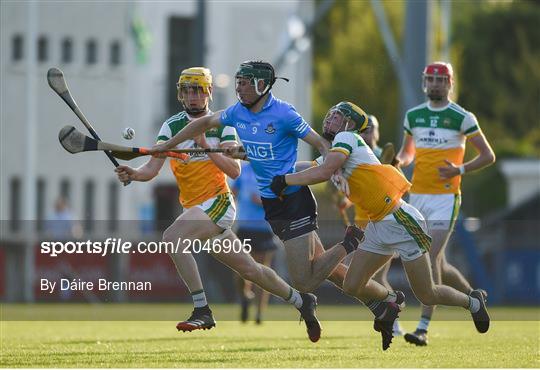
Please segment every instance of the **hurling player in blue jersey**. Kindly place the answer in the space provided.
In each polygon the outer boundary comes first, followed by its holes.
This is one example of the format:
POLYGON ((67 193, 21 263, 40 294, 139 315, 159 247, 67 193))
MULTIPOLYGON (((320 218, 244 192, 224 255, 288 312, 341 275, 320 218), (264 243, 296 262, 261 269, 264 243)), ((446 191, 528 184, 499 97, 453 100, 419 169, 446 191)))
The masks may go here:
MULTIPOLYGON (((317 148, 324 157, 329 149, 328 143, 317 134, 299 114, 292 105, 276 98, 270 91, 277 78, 271 63, 259 61, 248 61, 240 64, 235 76, 237 97, 239 102, 222 111, 193 121, 171 139, 152 148, 155 153, 166 150, 211 128, 222 125, 234 127, 255 173, 265 212, 265 218, 270 224, 274 233, 283 241, 292 285, 301 292, 310 292, 317 288, 336 268, 347 254, 353 252, 358 246, 363 236, 362 231, 354 226, 347 228, 344 240, 325 251, 319 238, 315 231, 318 227, 317 222, 316 202, 308 186, 289 186, 281 197, 277 197, 270 188, 273 177, 295 172, 295 164, 297 157, 298 138, 317 148)), ((305 323, 317 330, 318 322, 314 316, 309 324, 307 319, 305 323)), ((315 301, 313 294, 302 294, 302 298, 315 301)), ((237 156, 241 152, 237 149, 235 153, 230 153, 237 156)))

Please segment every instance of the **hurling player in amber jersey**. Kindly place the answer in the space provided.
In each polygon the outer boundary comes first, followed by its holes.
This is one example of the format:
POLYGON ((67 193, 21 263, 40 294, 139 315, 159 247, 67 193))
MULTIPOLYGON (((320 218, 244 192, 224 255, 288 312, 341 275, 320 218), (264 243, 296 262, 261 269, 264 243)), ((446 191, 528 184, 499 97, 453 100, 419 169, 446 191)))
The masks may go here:
MULTIPOLYGON (((176 178, 180 194, 179 200, 185 210, 163 234, 163 240, 175 243, 180 239, 185 239, 205 241, 211 238, 215 241, 230 241, 233 245, 242 243, 231 230, 236 214, 235 203, 225 177, 237 178, 241 172, 238 161, 219 153, 204 153, 196 155, 188 156, 183 160, 173 159, 170 163, 171 169, 176 178)), ((213 114, 207 107, 212 93, 212 77, 208 68, 194 67, 183 70, 178 81, 178 98, 185 110, 171 117, 163 123, 157 141, 159 143, 166 141, 191 124, 192 120, 213 114)), ((300 310, 301 314, 315 317, 315 307, 308 299, 302 300, 300 293, 292 288, 276 274, 274 270, 257 262, 245 251, 225 251, 226 242, 223 247, 212 251, 212 256, 237 272, 241 277, 254 283, 269 292, 280 297, 300 310)), ((210 329, 216 325, 212 312, 208 304, 196 262, 192 254, 181 251, 169 254, 174 262, 178 272, 191 293, 194 306, 192 314, 187 320, 179 322, 175 327, 180 331, 189 331, 201 329, 210 329)), ((192 139, 181 141, 176 147, 185 149, 235 146, 237 142, 236 133, 233 127, 219 127, 206 130, 192 139)), ((166 159, 155 156, 136 170, 127 166, 119 166, 116 171, 120 181, 149 181, 158 174, 166 159)))
POLYGON ((448 286, 435 283, 431 277, 430 264, 428 256, 431 241, 424 218, 418 210, 401 199, 411 185, 399 170, 390 165, 382 165, 359 133, 367 124, 367 116, 359 107, 349 102, 341 102, 329 110, 324 122, 324 137, 332 140, 332 145, 329 153, 321 164, 299 172, 285 175, 280 180, 277 175, 272 182, 272 190, 277 194, 281 194, 283 182, 287 185, 305 185, 319 183, 330 179, 337 170, 341 169, 344 176, 348 181, 350 191, 349 198, 357 208, 361 208, 369 218, 365 231, 365 239, 354 253, 353 258, 346 274, 343 286, 345 292, 363 302, 372 312, 375 318, 374 329, 381 333, 383 350, 388 349, 393 337, 393 324, 399 313, 405 297, 402 292, 390 290, 372 279, 373 275, 398 252, 412 289, 417 298, 422 302, 430 305, 439 304, 462 307, 470 310, 476 327, 479 332, 484 333, 489 329, 489 317, 482 294, 475 290, 468 295, 448 286))

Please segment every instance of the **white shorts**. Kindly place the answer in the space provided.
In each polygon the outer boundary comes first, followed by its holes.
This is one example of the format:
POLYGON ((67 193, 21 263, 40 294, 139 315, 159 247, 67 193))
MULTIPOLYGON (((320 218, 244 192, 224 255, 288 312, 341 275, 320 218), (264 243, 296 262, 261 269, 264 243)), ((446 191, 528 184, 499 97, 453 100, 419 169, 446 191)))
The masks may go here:
POLYGON ((459 213, 461 202, 461 194, 417 194, 411 193, 409 199, 409 203, 421 212, 427 221, 429 230, 452 230, 459 213))
POLYGON ((427 233, 427 225, 422 215, 418 210, 407 203, 403 202, 402 206, 393 213, 388 215, 380 221, 368 223, 365 232, 365 240, 358 248, 362 250, 378 254, 392 256, 396 251, 403 261, 411 261, 421 257, 424 253, 428 252, 431 244, 431 238, 427 233))
POLYGON ((216 225, 224 229, 230 229, 235 221, 236 211, 235 203, 232 194, 228 192, 209 199, 198 205, 194 206, 203 210, 216 225))

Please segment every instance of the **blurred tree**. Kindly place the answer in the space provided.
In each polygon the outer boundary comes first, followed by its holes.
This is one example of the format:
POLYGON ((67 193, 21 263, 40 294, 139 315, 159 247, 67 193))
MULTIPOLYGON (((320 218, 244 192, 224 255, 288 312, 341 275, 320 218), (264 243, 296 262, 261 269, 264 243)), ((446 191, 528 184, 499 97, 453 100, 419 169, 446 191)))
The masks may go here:
POLYGON ((454 47, 459 94, 459 103, 476 114, 482 128, 493 146, 498 158, 509 157, 540 156, 540 3, 532 1, 515 1, 511 2, 469 2, 465 18, 457 10, 457 6, 462 7, 463 3, 454 4, 453 12, 455 16, 453 43, 454 47))
MULTIPOLYGON (((396 125, 402 122, 400 115, 400 101, 398 81, 386 52, 370 3, 366 1, 344 0, 337 2, 324 20, 318 24, 315 30, 314 55, 314 76, 312 96, 314 111, 314 127, 319 131, 327 110, 341 100, 348 100, 357 104, 368 113, 376 115, 381 123, 381 142, 395 141, 396 125)), ((383 3, 398 44, 400 44, 403 13, 403 3, 393 1, 383 3)))
MULTIPOLYGON (((495 150, 498 160, 508 157, 540 157, 540 26, 540 3, 531 1, 516 1, 512 2, 462 2, 454 3, 454 24, 453 51, 456 70, 458 102, 476 115, 485 134, 495 150)), ((506 205, 506 185, 503 177, 495 166, 481 172, 465 177, 463 183, 463 209, 467 215, 481 216, 506 205)))
MULTIPOLYGON (((540 26, 540 2, 523 0, 510 1, 452 1, 452 59, 456 73, 455 100, 476 115, 498 158, 540 156, 540 26)), ((327 16, 315 29, 313 99, 315 129, 319 130, 326 111, 340 100, 351 100, 371 114, 377 115, 381 123, 381 143, 392 140, 396 145, 396 125, 402 125, 398 81, 386 51, 369 1, 343 0, 337 2, 327 16)), ((464 209, 467 214, 480 216, 505 204, 505 185, 497 168, 493 168, 466 176, 463 184, 464 192, 470 199, 464 198, 464 209)), ((405 2, 382 1, 397 44, 401 45, 405 2)), ((441 42, 438 27, 438 18, 436 12, 432 19, 435 35, 434 40, 436 48, 441 42)))

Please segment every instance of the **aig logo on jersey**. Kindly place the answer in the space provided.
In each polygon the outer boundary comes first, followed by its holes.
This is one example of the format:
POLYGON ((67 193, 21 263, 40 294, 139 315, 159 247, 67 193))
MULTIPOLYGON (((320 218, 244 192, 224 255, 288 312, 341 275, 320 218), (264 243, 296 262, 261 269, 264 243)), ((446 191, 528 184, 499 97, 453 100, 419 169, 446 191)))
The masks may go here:
POLYGON ((260 161, 269 160, 274 160, 274 155, 272 145, 272 143, 255 142, 251 141, 243 140, 242 142, 248 157, 251 160, 256 160, 260 161))

